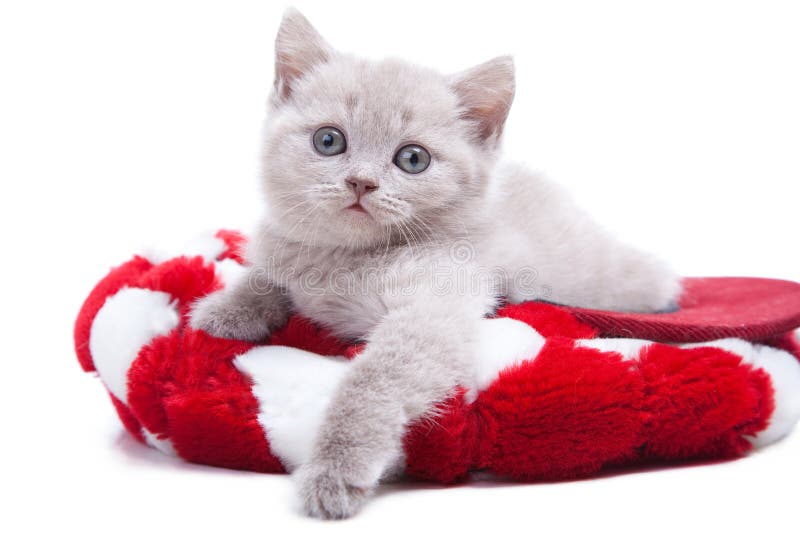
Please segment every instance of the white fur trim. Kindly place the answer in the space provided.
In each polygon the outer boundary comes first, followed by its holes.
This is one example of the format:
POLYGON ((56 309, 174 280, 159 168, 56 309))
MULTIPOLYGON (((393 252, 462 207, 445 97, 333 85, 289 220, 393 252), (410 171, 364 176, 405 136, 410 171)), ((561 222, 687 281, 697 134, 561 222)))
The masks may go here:
POLYGON ((762 346, 755 346, 758 350, 755 356, 754 366, 762 369, 770 375, 774 391, 775 410, 772 415, 767 428, 750 440, 756 447, 762 447, 777 441, 785 436, 793 429, 800 417, 800 364, 795 357, 787 352, 770 347, 762 346))
POLYGON ((142 347, 148 344, 153 338, 167 333, 179 324, 179 315, 175 305, 171 303, 172 297, 167 293, 138 288, 123 288, 107 299, 96 315, 91 328, 89 346, 95 368, 109 391, 123 403, 127 403, 127 373, 142 347))
POLYGON ((753 344, 741 339, 728 338, 710 342, 682 345, 683 348, 706 347, 715 347, 735 354, 741 357, 744 363, 763 370, 770 375, 774 392, 775 408, 766 429, 753 437, 746 436, 756 448, 760 448, 775 442, 788 434, 800 419, 800 362, 788 352, 771 347, 753 344))
POLYGON ((527 360, 535 359, 545 343, 545 339, 536 330, 525 323, 511 318, 494 318, 481 321, 477 334, 477 345, 474 357, 475 379, 474 388, 470 389, 466 396, 467 402, 474 402, 479 392, 487 389, 492 382, 496 380, 502 370, 527 360))
POLYGON ((342 358, 326 357, 298 349, 282 346, 265 346, 252 349, 234 359, 234 365, 243 373, 251 377, 254 383, 252 390, 260 405, 259 422, 263 427, 273 452, 289 472, 310 460, 315 435, 322 423, 326 409, 348 367, 348 362, 342 358))
MULTIPOLYGON (((271 445, 271 449, 287 470, 292 471, 309 460, 315 435, 323 420, 327 406, 345 375, 349 365, 348 361, 339 357, 326 357, 298 349, 282 346, 255 347, 234 360, 234 365, 254 381, 252 390, 260 405, 259 420, 271 445)), ((479 342, 476 353, 476 390, 469 391, 472 400, 495 380, 502 370, 519 362, 535 358, 544 344, 544 338, 530 326, 509 318, 483 320, 478 335, 479 342)))
POLYGON ((213 261, 223 253, 227 247, 225 241, 215 236, 213 232, 200 234, 178 246, 154 247, 145 250, 141 255, 150 261, 151 263, 156 264, 181 256, 186 256, 190 257, 201 256, 207 261, 213 261))
POLYGON ((706 347, 711 347, 720 349, 737 355, 741 357, 743 362, 750 365, 753 365, 758 346, 739 338, 726 338, 709 342, 693 343, 680 345, 680 347, 686 349, 706 347))
POLYGON ((245 275, 248 271, 247 267, 244 266, 232 259, 228 258, 214 263, 215 273, 219 276, 226 287, 231 285, 235 281, 245 275))
POLYGON ((169 456, 178 456, 170 440, 168 439, 161 439, 142 427, 142 433, 145 440, 148 445, 169 456))
POLYGON ((619 354, 626 360, 638 360, 643 349, 653 344, 651 341, 637 339, 617 338, 596 338, 594 339, 580 339, 575 342, 575 347, 589 348, 604 352, 611 352, 619 354))

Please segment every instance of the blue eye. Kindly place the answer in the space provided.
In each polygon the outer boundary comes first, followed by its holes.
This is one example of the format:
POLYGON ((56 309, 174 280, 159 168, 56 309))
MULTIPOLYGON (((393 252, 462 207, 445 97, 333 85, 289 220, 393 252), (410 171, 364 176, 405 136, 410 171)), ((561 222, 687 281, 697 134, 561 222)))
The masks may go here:
POLYGON ((404 171, 411 174, 417 174, 422 172, 427 169, 431 161, 431 157, 428 151, 419 145, 410 144, 400 148, 395 156, 394 161, 395 165, 404 171))
POLYGON ((313 136, 313 144, 316 150, 321 154, 327 156, 331 156, 340 154, 346 151, 347 145, 344 134, 336 128, 332 127, 322 127, 315 132, 313 136))

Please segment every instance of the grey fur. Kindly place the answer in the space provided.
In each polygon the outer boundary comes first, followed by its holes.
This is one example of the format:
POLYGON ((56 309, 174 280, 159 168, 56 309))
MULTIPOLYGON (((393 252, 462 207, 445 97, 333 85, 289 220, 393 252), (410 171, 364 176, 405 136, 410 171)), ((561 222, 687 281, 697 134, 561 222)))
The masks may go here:
POLYGON ((254 287, 252 276, 240 280, 223 291, 216 292, 197 302, 192 309, 191 323, 194 328, 200 329, 219 337, 256 342, 268 338, 271 332, 285 324, 291 312, 290 301, 280 288, 268 281, 259 291, 254 287))
POLYGON ((197 304, 191 323, 216 335, 257 341, 286 320, 289 308, 326 326, 343 338, 367 340, 365 351, 355 360, 329 408, 314 445, 312 460, 294 473, 305 513, 324 518, 345 518, 356 512, 381 479, 402 464, 402 436, 410 422, 436 415, 436 405, 447 398, 458 384, 469 388, 473 379, 470 364, 477 322, 491 312, 500 296, 516 301, 539 298, 568 304, 622 310, 657 311, 675 301, 680 285, 677 277, 661 262, 610 237, 570 201, 556 185, 518 165, 497 165, 499 139, 514 93, 513 62, 504 56, 449 77, 396 60, 369 61, 336 53, 298 12, 288 11, 276 41, 276 82, 264 131, 263 181, 268 214, 248 250, 252 268, 247 278, 197 304), (412 177, 391 164, 396 148, 412 142, 425 146, 433 156, 430 168, 412 177), (317 127, 333 124, 347 135, 348 149, 344 154, 326 158, 314 152, 310 139, 317 127), (368 214, 347 209, 356 199, 345 181, 352 176, 373 179, 380 187, 360 200, 368 214), (533 286, 520 284, 518 274, 528 269, 535 274, 533 286), (345 289, 333 282, 344 274, 345 289), (470 281, 469 288, 457 285, 462 278, 470 281))

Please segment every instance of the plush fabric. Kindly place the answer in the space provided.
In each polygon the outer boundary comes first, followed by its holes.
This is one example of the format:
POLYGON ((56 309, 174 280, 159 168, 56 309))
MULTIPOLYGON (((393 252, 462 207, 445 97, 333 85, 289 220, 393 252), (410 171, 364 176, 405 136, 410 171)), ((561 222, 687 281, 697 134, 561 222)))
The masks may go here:
MULTIPOLYGON (((677 312, 655 315, 625 314, 564 308, 537 302, 503 306, 482 328, 474 389, 464 385, 455 389, 430 418, 412 423, 405 437, 404 471, 411 476, 445 483, 459 481, 476 469, 519 480, 557 480, 588 476, 605 468, 661 462, 733 458, 777 440, 790 432, 800 415, 800 352, 794 329, 800 326, 800 285, 783 281, 737 278, 685 279, 685 292, 677 312)), ((234 231, 221 231, 194 244, 183 253, 141 255, 112 270, 90 293, 75 323, 75 349, 83 370, 96 371, 106 386, 125 429, 139 441, 192 462, 263 472, 291 471, 308 458, 315 433, 336 387, 361 348, 334 338, 322 328, 296 316, 263 345, 215 338, 187 327, 187 313, 195 299, 217 290, 241 270, 243 237, 234 231)))

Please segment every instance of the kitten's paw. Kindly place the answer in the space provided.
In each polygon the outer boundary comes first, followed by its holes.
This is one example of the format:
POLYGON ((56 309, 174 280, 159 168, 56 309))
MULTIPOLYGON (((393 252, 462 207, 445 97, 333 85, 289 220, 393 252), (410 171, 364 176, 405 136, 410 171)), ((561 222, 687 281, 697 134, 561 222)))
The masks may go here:
POLYGON ((190 324, 192 328, 202 330, 216 337, 256 342, 266 338, 270 335, 269 321, 259 309, 246 304, 234 302, 230 297, 223 292, 217 292, 209 295, 196 303, 191 311, 190 324))
POLYGON ((607 308, 617 311, 641 313, 663 313, 677 311, 682 289, 682 278, 665 264, 653 258, 644 256, 639 263, 632 262, 617 284, 611 286, 613 293, 613 303, 607 308))
POLYGON ((300 468, 295 474, 296 481, 303 511, 307 515, 323 519, 343 519, 353 516, 363 505, 371 493, 372 487, 360 487, 348 483, 342 473, 328 467, 313 464, 309 464, 300 468))
POLYGON ((678 305, 683 288, 682 279, 674 272, 666 268, 654 279, 649 293, 643 296, 640 309, 649 313, 668 313, 677 311, 680 307, 678 305))

